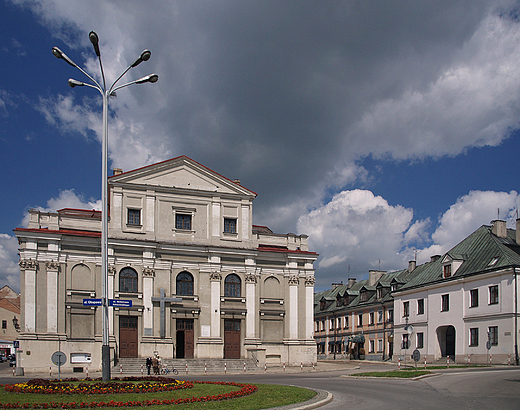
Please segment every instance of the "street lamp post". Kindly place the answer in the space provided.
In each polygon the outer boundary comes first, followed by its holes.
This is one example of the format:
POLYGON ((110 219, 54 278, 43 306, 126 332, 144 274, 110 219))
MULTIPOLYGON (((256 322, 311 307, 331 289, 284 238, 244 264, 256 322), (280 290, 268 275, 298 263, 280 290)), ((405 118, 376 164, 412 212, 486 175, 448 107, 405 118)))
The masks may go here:
POLYGON ((90 31, 89 37, 100 63, 101 75, 103 82, 103 87, 90 75, 75 63, 57 47, 53 47, 52 52, 58 59, 62 59, 70 65, 78 69, 91 80, 93 84, 85 83, 72 79, 68 79, 69 86, 73 88, 77 86, 86 86, 96 89, 101 93, 103 100, 103 124, 102 147, 102 228, 101 247, 102 269, 102 353, 101 357, 102 361, 102 378, 104 382, 110 380, 110 357, 109 334, 108 297, 108 101, 110 96, 115 96, 115 91, 134 84, 153 83, 157 82, 158 78, 158 74, 151 74, 141 78, 116 87, 119 80, 132 68, 137 66, 142 62, 150 59, 152 53, 148 50, 144 50, 136 61, 132 64, 107 88, 101 57, 99 46, 99 39, 95 31, 90 31))

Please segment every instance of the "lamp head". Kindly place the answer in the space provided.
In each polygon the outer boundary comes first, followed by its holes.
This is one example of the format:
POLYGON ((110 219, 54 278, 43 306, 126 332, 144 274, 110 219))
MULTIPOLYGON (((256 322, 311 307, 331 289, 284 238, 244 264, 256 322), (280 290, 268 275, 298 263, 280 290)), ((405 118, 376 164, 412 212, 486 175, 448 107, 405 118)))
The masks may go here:
POLYGON ((72 88, 76 87, 77 86, 82 86, 86 85, 84 83, 73 79, 69 79, 68 81, 68 85, 72 88))
POLYGON ((158 75, 156 74, 150 74, 135 81, 136 84, 140 84, 147 83, 147 82, 154 83, 158 81, 158 75))
POLYGON ((99 38, 97 34, 93 31, 92 30, 89 34, 89 38, 95 50, 97 56, 100 57, 99 40, 99 38))
POLYGON ((53 47, 52 50, 53 55, 57 58, 59 59, 63 59, 65 61, 70 65, 74 67, 77 67, 77 65, 64 53, 57 47, 53 47))
POLYGON ((151 51, 150 51, 147 49, 145 49, 141 54, 139 57, 131 66, 133 68, 140 64, 141 62, 150 60, 151 55, 151 51))

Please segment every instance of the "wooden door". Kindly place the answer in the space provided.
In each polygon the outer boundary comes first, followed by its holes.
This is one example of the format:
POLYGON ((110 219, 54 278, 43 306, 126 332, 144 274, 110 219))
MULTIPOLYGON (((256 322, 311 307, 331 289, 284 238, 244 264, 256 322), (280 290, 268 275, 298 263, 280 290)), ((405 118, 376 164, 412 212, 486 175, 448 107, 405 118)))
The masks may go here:
POLYGON ((229 359, 240 359, 240 320, 229 320, 225 319, 224 322, 224 358, 229 359))
POLYGON ((120 347, 119 356, 125 358, 138 357, 138 330, 137 332, 138 316, 119 316, 119 343, 120 347))
POLYGON ((193 329, 194 323, 193 319, 176 319, 176 333, 177 331, 176 340, 177 344, 176 351, 177 352, 176 357, 179 358, 194 358, 194 331, 193 329))

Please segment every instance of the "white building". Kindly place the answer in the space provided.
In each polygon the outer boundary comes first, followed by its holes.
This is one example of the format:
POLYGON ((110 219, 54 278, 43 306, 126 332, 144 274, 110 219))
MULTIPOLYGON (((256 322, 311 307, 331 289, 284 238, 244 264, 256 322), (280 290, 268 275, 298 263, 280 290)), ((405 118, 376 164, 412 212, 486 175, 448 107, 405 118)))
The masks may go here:
POLYGON ((448 359, 460 363, 487 363, 491 357, 492 363, 514 363, 517 357, 518 333, 518 275, 520 271, 520 220, 517 220, 517 231, 506 229, 506 221, 494 221, 492 226, 482 226, 444 255, 433 257, 430 262, 416 267, 406 284, 394 284, 394 327, 396 352, 410 355, 414 349, 418 349, 422 357, 426 355, 429 362, 448 359), (405 352, 403 342, 409 339, 409 345, 405 352))
MULTIPOLYGON (((131 301, 131 307, 109 307, 109 324, 111 357, 147 357, 157 352, 164 358, 255 358, 262 362, 297 364, 315 361, 316 356, 313 332, 314 263, 318 254, 309 251, 306 235, 274 234, 268 228, 252 224, 255 193, 186 157, 184 156, 124 173, 117 169, 109 179, 109 225, 108 260, 109 272, 108 299, 131 301)), ((89 365, 92 370, 101 367, 102 322, 101 307, 85 304, 84 300, 102 298, 100 245, 101 213, 96 211, 64 209, 57 212, 30 211, 29 227, 14 229, 20 244, 22 330, 20 334, 21 366, 27 371, 49 369, 51 353, 61 349, 68 357, 66 368, 89 365)))

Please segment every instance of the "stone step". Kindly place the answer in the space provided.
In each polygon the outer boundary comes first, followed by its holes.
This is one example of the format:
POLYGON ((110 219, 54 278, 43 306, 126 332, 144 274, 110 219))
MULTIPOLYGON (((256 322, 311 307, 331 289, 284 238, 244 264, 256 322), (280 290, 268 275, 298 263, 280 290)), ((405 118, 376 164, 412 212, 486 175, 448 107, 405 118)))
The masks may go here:
MULTIPOLYGON (((187 366, 189 374, 222 373, 225 371, 234 372, 243 372, 245 363, 246 371, 258 370, 257 363, 251 359, 161 359, 161 365, 165 365, 170 369, 174 366, 180 373, 185 374, 187 366)), ((117 375, 123 373, 123 375, 140 375, 142 370, 145 375, 147 373, 146 362, 146 358, 120 358, 118 364, 112 368, 112 374, 117 375)))

